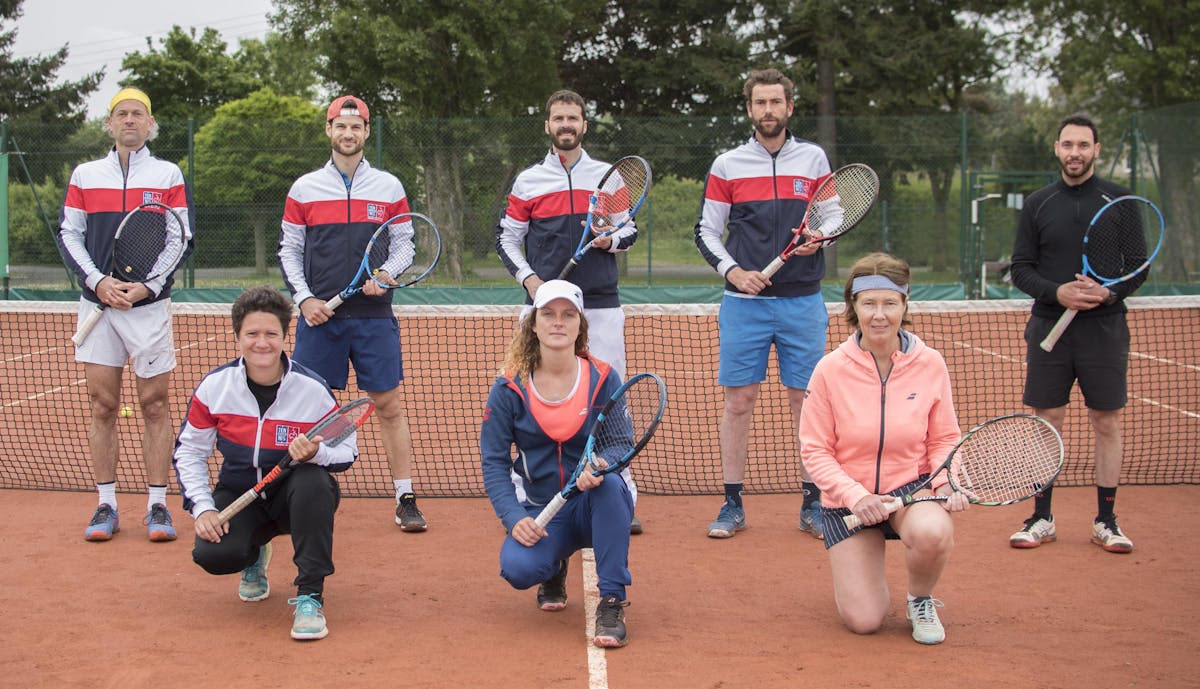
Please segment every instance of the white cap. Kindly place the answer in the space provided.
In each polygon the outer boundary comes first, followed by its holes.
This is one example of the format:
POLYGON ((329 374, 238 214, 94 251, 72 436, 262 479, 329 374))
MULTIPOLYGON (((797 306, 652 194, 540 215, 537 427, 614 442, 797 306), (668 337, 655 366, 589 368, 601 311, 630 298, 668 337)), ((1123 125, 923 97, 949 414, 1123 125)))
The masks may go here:
POLYGON ((556 299, 567 299, 578 311, 583 312, 583 297, 581 289, 576 285, 565 280, 554 279, 543 283, 537 290, 533 304, 534 308, 541 308, 556 299))

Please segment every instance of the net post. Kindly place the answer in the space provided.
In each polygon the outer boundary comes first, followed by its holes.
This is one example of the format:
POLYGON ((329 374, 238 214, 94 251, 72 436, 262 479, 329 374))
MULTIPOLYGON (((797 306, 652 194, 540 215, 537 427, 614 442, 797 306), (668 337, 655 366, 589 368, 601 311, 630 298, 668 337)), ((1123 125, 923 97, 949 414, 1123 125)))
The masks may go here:
POLYGON ((9 238, 9 169, 8 150, 9 126, 7 121, 2 121, 0 125, 0 183, 0 242, 0 293, 4 300, 8 300, 10 295, 9 238))

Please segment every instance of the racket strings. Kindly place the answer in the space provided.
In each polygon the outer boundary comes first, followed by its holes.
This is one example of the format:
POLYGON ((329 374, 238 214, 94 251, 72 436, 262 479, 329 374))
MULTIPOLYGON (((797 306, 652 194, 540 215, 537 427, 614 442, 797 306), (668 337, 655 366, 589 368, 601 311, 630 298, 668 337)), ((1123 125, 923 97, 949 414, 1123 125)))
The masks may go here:
POLYGON ((595 437, 594 453, 604 458, 611 464, 621 459, 646 442, 657 424, 663 405, 663 391, 654 378, 646 378, 633 382, 591 433, 595 437))
POLYGON ((878 178, 875 172, 867 165, 855 164, 838 170, 819 186, 815 192, 809 206, 807 226, 818 234, 828 237, 840 235, 860 222, 872 208, 878 195, 878 178))
POLYGON ((384 270, 399 284, 405 284, 412 278, 425 272, 436 259, 440 249, 436 236, 436 232, 428 222, 414 216, 384 225, 377 232, 377 236, 370 249, 368 263, 372 275, 384 270))
POLYGON ((113 276, 125 281, 139 282, 162 276, 174 268, 177 260, 183 249, 183 228, 174 212, 156 209, 134 210, 123 222, 114 238, 113 259, 113 276))
POLYGON ((1100 278, 1107 280, 1119 279, 1137 271, 1148 259, 1149 234, 1160 227, 1149 204, 1135 198, 1126 198, 1113 203, 1090 225, 1084 241, 1084 252, 1090 272, 1100 278))
POLYGON ((593 226, 600 227, 606 225, 616 226, 625 219, 621 216, 629 214, 646 193, 650 178, 649 168, 641 160, 634 158, 627 158, 618 162, 610 173, 606 175, 597 192, 596 208, 593 214, 593 226))
POLYGON ((1032 417, 1010 417, 989 424, 975 431, 961 444, 951 465, 952 482, 956 488, 970 495, 975 502, 1001 504, 1022 500, 1048 486, 1057 475, 1062 461, 1062 446, 1059 436, 1049 424, 1032 417))

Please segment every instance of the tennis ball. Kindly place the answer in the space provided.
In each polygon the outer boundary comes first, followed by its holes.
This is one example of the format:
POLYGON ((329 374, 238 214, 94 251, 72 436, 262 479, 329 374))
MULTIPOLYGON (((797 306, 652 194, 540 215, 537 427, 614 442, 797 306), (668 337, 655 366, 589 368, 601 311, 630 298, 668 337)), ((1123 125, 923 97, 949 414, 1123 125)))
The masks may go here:
POLYGON ((131 417, 133 412, 131 407, 127 406, 123 406, 120 410, 119 415, 122 417, 131 417))

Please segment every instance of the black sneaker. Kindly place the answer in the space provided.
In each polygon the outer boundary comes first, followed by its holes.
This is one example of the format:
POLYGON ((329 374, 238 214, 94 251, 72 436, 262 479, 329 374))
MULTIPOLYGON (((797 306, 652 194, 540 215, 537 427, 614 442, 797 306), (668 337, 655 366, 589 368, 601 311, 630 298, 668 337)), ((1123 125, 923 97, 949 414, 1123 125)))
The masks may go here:
POLYGON ((395 521, 400 527, 402 531, 411 532, 424 532, 427 528, 427 524, 421 512, 417 506, 415 494, 411 493, 401 495, 397 505, 395 521))
POLYGON ((551 612, 563 610, 566 606, 567 597, 566 584, 568 561, 564 559, 559 561, 558 572, 538 586, 537 599, 538 606, 541 610, 551 612))
POLYGON ((627 633, 624 621, 624 608, 628 605, 627 601, 620 600, 615 595, 602 598, 596 609, 596 623, 593 644, 598 647, 607 648, 616 648, 623 647, 627 642, 627 633))

